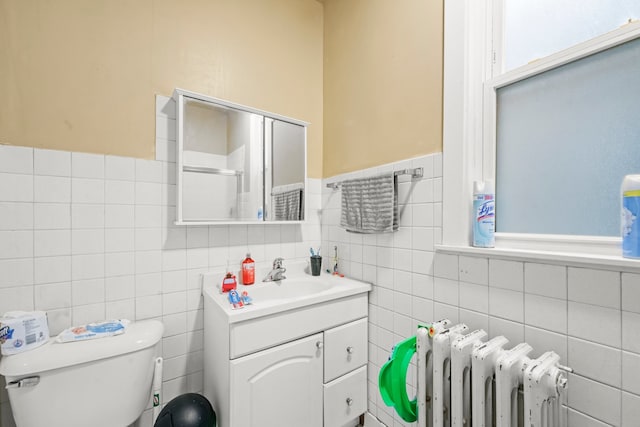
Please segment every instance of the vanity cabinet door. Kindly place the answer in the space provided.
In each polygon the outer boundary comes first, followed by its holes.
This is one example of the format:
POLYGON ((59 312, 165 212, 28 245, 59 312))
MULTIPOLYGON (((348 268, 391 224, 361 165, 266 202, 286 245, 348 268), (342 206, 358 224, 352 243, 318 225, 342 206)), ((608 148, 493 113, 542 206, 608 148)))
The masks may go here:
POLYGON ((322 427, 323 421, 323 334, 319 333, 302 339, 230 361, 231 422, 229 427, 298 427, 302 425, 309 427, 322 427))
POLYGON ((368 340, 367 323, 367 317, 326 331, 324 334, 325 348, 324 373, 324 381, 328 382, 367 363, 368 340))

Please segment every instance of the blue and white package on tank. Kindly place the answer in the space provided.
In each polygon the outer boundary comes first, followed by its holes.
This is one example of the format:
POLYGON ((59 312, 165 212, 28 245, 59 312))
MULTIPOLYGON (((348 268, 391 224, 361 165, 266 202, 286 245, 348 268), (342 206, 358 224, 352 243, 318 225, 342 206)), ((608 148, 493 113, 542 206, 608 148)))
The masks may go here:
POLYGON ((488 180, 484 182, 474 181, 473 207, 474 211, 473 236, 473 246, 486 248, 495 246, 495 199, 493 185, 492 181, 488 180))
POLYGON ((63 331, 56 337, 56 341, 61 343, 78 341, 101 338, 111 336, 123 334, 130 321, 126 319, 121 320, 109 320, 101 322, 92 323, 85 325, 72 327, 63 331))
POLYGON ((622 240, 622 253, 623 257, 632 258, 640 258, 640 225, 637 218, 640 217, 640 175, 626 175, 623 181, 621 190, 622 194, 621 230, 622 240))

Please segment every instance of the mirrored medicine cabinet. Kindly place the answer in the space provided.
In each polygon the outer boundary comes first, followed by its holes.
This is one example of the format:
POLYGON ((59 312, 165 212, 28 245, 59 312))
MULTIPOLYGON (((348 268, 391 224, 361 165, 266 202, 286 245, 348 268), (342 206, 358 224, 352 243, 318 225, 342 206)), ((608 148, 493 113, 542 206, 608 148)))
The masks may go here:
POLYGON ((306 183, 306 128, 309 123, 181 89, 175 89, 173 97, 176 103, 177 148, 176 167, 176 189, 177 201, 176 224, 183 225, 280 222, 302 222, 305 217, 306 183))

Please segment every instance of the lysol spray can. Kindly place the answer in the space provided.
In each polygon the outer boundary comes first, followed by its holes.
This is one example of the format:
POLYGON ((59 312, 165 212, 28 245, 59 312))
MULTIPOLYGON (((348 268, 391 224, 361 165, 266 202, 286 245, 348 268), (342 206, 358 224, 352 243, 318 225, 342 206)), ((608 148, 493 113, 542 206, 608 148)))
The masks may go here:
POLYGON ((495 246, 495 200, 493 182, 488 180, 483 182, 479 181, 474 182, 473 206, 474 212, 473 235, 473 246, 478 247, 490 248, 495 246))
POLYGON ((622 240, 622 256, 628 258, 640 258, 640 227, 637 220, 640 215, 640 175, 626 175, 621 186, 622 200, 621 230, 622 240))

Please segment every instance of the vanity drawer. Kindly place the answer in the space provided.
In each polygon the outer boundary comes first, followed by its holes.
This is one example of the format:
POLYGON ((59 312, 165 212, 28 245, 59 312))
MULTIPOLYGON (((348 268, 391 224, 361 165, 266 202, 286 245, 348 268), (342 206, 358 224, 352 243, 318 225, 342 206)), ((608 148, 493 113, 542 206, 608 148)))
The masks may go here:
POLYGON ((329 382, 367 363, 368 338, 367 327, 367 317, 326 331, 325 330, 324 335, 325 356, 324 354, 324 379, 325 383, 329 382))
POLYGON ((324 426, 341 426, 354 419, 365 412, 367 408, 367 369, 365 365, 329 383, 324 385, 324 426))

